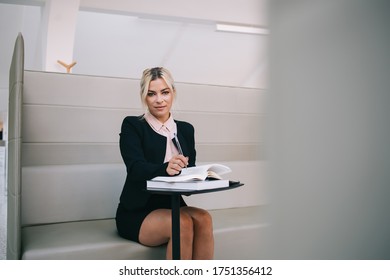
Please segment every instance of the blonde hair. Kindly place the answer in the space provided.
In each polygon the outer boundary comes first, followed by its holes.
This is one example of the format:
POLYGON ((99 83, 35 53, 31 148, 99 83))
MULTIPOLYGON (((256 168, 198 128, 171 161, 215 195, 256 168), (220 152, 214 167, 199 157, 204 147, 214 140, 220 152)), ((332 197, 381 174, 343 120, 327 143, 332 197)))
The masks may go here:
POLYGON ((170 72, 166 69, 162 67, 156 67, 152 68, 144 69, 140 83, 140 95, 142 103, 145 108, 147 108, 146 101, 146 99, 149 87, 150 82, 155 80, 161 78, 166 82, 173 95, 173 99, 175 100, 176 96, 176 91, 174 83, 174 81, 170 72))

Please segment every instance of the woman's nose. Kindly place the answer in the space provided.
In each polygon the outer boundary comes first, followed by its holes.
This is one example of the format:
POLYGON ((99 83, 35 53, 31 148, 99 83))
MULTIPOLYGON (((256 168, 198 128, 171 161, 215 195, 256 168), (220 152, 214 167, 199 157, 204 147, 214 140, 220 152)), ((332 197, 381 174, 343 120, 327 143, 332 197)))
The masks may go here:
POLYGON ((158 94, 157 97, 157 102, 161 103, 162 102, 164 101, 163 96, 160 94, 158 94))

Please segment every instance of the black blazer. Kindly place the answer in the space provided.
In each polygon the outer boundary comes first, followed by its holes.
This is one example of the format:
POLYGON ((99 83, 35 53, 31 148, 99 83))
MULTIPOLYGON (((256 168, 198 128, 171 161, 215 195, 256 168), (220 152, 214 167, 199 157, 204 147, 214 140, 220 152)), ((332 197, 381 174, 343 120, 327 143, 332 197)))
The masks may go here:
MULTIPOLYGON (((128 116, 123 121, 120 136, 120 148, 121 154, 127 169, 127 176, 120 198, 120 203, 128 210, 144 209, 152 195, 146 191, 146 181, 157 176, 169 176, 166 171, 168 163, 163 163, 166 151, 166 144, 167 138, 155 132, 142 116, 128 116)), ((189 166, 195 166, 196 156, 194 133, 194 127, 189 123, 175 120, 177 127, 177 135, 184 155, 189 157, 189 166)))

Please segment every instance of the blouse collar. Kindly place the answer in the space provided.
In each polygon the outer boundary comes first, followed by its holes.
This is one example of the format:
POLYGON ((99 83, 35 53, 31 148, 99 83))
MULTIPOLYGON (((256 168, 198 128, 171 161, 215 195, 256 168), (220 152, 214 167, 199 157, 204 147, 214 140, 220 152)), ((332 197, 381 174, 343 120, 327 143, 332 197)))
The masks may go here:
POLYGON ((164 123, 161 122, 154 116, 149 112, 146 112, 145 114, 145 118, 146 120, 153 129, 154 130, 159 133, 159 132, 163 132, 162 131, 165 127, 169 132, 174 133, 176 132, 176 125, 173 118, 172 114, 170 112, 170 116, 168 120, 164 123))

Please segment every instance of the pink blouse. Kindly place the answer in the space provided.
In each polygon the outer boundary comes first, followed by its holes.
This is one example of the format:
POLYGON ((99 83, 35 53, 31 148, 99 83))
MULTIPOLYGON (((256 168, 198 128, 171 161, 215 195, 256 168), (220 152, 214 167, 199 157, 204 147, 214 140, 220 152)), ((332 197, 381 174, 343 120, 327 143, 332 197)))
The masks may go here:
POLYGON ((159 134, 163 136, 167 137, 167 142, 164 163, 169 161, 172 157, 179 154, 179 153, 176 147, 173 143, 172 139, 174 138, 174 134, 177 133, 177 127, 171 113, 169 119, 164 123, 162 123, 157 119, 149 112, 148 112, 144 114, 145 119, 154 131, 159 134))

